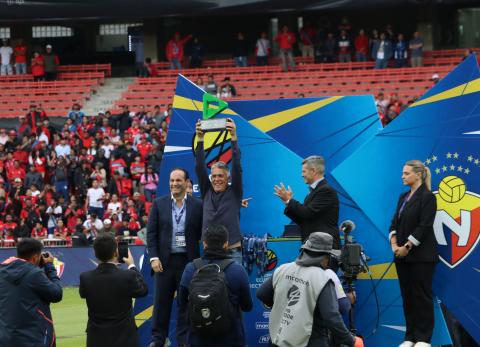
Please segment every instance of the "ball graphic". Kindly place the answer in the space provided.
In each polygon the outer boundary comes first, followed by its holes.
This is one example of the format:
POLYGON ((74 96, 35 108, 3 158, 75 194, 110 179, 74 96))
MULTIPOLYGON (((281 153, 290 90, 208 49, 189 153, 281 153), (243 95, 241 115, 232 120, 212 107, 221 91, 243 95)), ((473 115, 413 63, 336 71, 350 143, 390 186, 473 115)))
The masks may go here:
POLYGON ((440 182, 439 187, 439 194, 441 198, 445 201, 450 203, 454 203, 460 201, 464 196, 466 192, 466 186, 463 180, 456 176, 447 176, 440 182))

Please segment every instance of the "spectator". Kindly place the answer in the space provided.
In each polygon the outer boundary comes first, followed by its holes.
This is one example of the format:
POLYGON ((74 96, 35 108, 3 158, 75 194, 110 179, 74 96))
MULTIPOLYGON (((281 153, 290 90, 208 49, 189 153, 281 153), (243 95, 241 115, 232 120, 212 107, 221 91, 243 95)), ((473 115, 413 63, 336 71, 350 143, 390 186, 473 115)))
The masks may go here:
POLYGON ((189 35, 181 39, 180 37, 180 33, 176 32, 171 40, 167 43, 166 50, 166 55, 167 59, 170 63, 170 68, 173 70, 177 69, 178 70, 182 70, 182 63, 184 56, 184 46, 192 37, 192 35, 189 35))
POLYGON ((347 32, 344 30, 342 30, 338 41, 338 57, 339 62, 343 63, 344 62, 351 62, 351 44, 350 40, 347 35, 347 32))
POLYGON ((419 67, 423 66, 423 39, 418 31, 415 31, 413 39, 409 42, 409 47, 411 51, 411 67, 419 67))
POLYGON ((148 202, 153 202, 154 199, 156 194, 158 182, 159 179, 157 174, 154 172, 154 168, 152 166, 148 166, 147 168, 147 172, 142 174, 140 180, 141 185, 145 188, 143 188, 145 195, 145 197, 148 202))
POLYGON ((337 42, 333 34, 334 33, 328 33, 324 45, 324 56, 325 62, 335 62, 336 58, 336 52, 337 42))
MULTIPOLYGON (((380 35, 378 30, 377 29, 373 29, 375 30, 372 30, 372 35, 371 35, 369 47, 370 47, 369 51, 371 52, 372 51, 374 46, 378 43, 380 39, 380 35)), ((375 61, 375 58, 374 59, 375 61)))
POLYGON ((360 62, 364 62, 367 61, 368 54, 369 48, 369 39, 364 30, 360 29, 359 33, 355 39, 355 44, 354 42, 356 53, 356 61, 360 62))
POLYGON ((393 54, 391 42, 386 39, 385 33, 380 33, 380 41, 376 42, 372 49, 372 57, 375 61, 375 69, 382 69, 387 68, 388 62, 392 55, 393 54))
POLYGON ((475 53, 473 49, 466 49, 462 58, 462 62, 463 61, 469 57, 470 55, 475 53))
POLYGON ((68 114, 67 117, 73 121, 75 125, 80 125, 82 122, 85 115, 83 111, 81 111, 81 108, 79 104, 78 103, 74 103, 71 110, 68 114))
POLYGON ((205 90, 205 87, 204 82, 202 77, 198 77, 195 83, 197 86, 204 90, 205 90))
POLYGON ((42 189, 43 187, 43 179, 42 175, 38 172, 36 171, 35 166, 31 165, 29 167, 29 171, 30 172, 26 173, 24 185, 25 189, 29 189, 33 184, 42 189))
POLYGON ((103 219, 104 210, 103 206, 103 202, 105 199, 105 192, 103 188, 99 187, 99 184, 97 180, 93 180, 91 188, 88 189, 87 193, 85 207, 86 205, 86 211, 90 214, 95 213, 101 219, 103 219))
POLYGON ((96 216, 98 215, 94 212, 92 212, 87 218, 85 222, 83 223, 83 227, 87 236, 87 238, 90 244, 91 244, 96 237, 97 237, 98 233, 102 232, 103 228, 103 223, 101 219, 96 216))
POLYGON ((2 48, 1 46, 0 49, 0 56, 1 60, 0 73, 1 76, 10 75, 14 74, 13 73, 12 62, 13 49, 9 45, 7 40, 3 40, 2 48))
POLYGON ((35 51, 31 60, 31 71, 34 78, 34 81, 43 81, 45 78, 45 66, 44 57, 37 51, 35 51))
POLYGON ((390 105, 387 110, 386 114, 385 115, 385 125, 387 125, 397 117, 398 115, 395 105, 390 105))
POLYGON ((194 37, 194 38, 190 47, 190 68, 198 68, 202 67, 204 55, 204 48, 200 41, 199 41, 198 37, 194 37))
POLYGON ((277 35, 275 39, 278 43, 280 48, 280 57, 283 71, 286 72, 288 71, 288 64, 291 70, 295 70, 295 62, 293 56, 293 46, 296 41, 295 35, 289 31, 288 26, 284 25, 282 29, 282 32, 277 35))
POLYGON ((89 246, 89 243, 87 237, 83 228, 81 224, 81 219, 79 217, 78 222, 79 220, 80 224, 76 226, 72 235, 72 247, 85 247, 89 246))
POLYGON ((158 73, 157 70, 156 65, 152 63, 152 59, 150 57, 146 57, 148 58, 145 58, 144 69, 146 73, 144 77, 158 77, 158 73))
POLYGON ((135 266, 133 257, 129 249, 127 258, 120 259, 116 239, 110 234, 104 234, 94 241, 95 256, 101 262, 96 269, 80 274, 80 284, 79 289, 80 297, 86 299, 88 309, 87 338, 86 347, 93 347, 99 346, 106 347, 120 346, 125 347, 138 347, 139 345, 137 329, 132 308, 132 299, 146 296, 148 292, 147 284, 135 266), (117 267, 118 260, 124 261, 128 268, 124 270, 117 267))
POLYGON ((432 87, 436 85, 438 83, 440 79, 439 74, 435 73, 434 73, 431 78, 432 82, 433 82, 433 86, 432 87))
POLYGON ((248 47, 243 33, 239 32, 237 35, 237 39, 235 41, 233 45, 233 53, 235 65, 237 67, 246 67, 248 64, 247 58, 248 54, 248 47))
POLYGON ((0 346, 43 346, 47 344, 51 346, 55 346, 55 336, 51 312, 49 307, 51 302, 58 302, 62 300, 62 288, 53 263, 54 259, 50 253, 41 254, 43 246, 41 242, 26 237, 17 244, 17 256, 5 260, 0 266, 0 314, 2 318, 2 324, 0 328, 0 346))
POLYGON ((266 32, 262 32, 259 39, 257 40, 255 49, 257 64, 259 66, 264 66, 268 64, 268 58, 270 54, 271 49, 270 45, 270 41, 268 39, 267 34, 266 32))
POLYGON ((46 44, 46 51, 43 57, 44 61, 45 80, 49 81, 53 81, 57 79, 57 68, 60 63, 59 60, 58 56, 52 51, 52 47, 49 43, 47 46, 46 44))
POLYGON ((65 135, 63 135, 60 140, 59 144, 55 146, 55 151, 58 157, 62 156, 64 158, 69 156, 71 152, 71 148, 69 144, 67 143, 67 139, 65 135))
POLYGON ((227 292, 228 308, 230 308, 230 313, 228 318, 222 317, 222 319, 229 319, 231 328, 226 332, 203 334, 191 326, 188 330, 188 339, 190 346, 194 347, 207 346, 211 347, 230 346, 245 346, 246 342, 242 316, 242 311, 247 312, 251 310, 253 306, 250 290, 248 276, 242 265, 231 261, 228 251, 229 247, 228 241, 229 235, 228 230, 222 226, 210 225, 203 235, 203 241, 204 253, 202 257, 187 264, 181 279, 178 295, 178 310, 179 324, 186 325, 186 319, 193 319, 187 314, 189 303, 193 299, 191 291, 192 280, 196 278, 199 269, 210 264, 215 264, 223 268, 227 292))
POLYGON ((27 72, 27 47, 24 43, 22 39, 18 39, 17 43, 14 49, 15 63, 15 70, 16 74, 26 74, 27 72))
POLYGON ((404 37, 402 33, 398 34, 398 40, 394 47, 394 58, 396 63, 396 67, 399 68, 406 67, 407 65, 408 49, 407 44, 404 40, 404 37))
POLYGON ((38 240, 42 240, 46 238, 48 234, 48 232, 47 228, 44 227, 41 221, 39 221, 35 223, 35 227, 33 228, 31 233, 31 237, 38 240))
POLYGON ((300 34, 300 38, 302 53, 302 57, 313 57, 314 55, 314 41, 317 34, 315 28, 311 23, 307 23, 304 27, 301 28, 299 34, 300 34))
POLYGON ((214 79, 214 78, 213 74, 210 74, 209 73, 207 82, 204 88, 205 92, 210 93, 208 94, 216 95, 217 91, 218 91, 218 87, 214 79))
POLYGON ((63 211, 62 206, 57 203, 55 199, 52 199, 50 202, 48 207, 46 211, 47 219, 47 231, 49 236, 54 234, 55 230, 56 229, 58 224, 57 223, 59 219, 60 221, 63 215, 63 211))
POLYGON ((225 77, 222 84, 219 88, 219 97, 224 98, 229 98, 233 96, 237 96, 237 93, 236 88, 232 85, 230 81, 230 77, 226 76, 228 77, 225 77))
POLYGON ((384 113, 386 112, 387 108, 390 103, 390 101, 387 97, 386 99, 385 96, 383 92, 379 92, 376 99, 375 100, 377 107, 380 107, 381 112, 384 113))

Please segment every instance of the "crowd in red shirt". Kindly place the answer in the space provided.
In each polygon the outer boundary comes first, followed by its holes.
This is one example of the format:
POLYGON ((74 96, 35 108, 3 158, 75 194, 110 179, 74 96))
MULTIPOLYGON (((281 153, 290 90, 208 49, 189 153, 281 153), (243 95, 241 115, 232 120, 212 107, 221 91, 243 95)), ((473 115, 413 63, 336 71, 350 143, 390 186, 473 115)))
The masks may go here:
POLYGON ((61 127, 54 127, 41 107, 32 104, 28 113, 21 117, 15 129, 0 129, 0 245, 13 246, 15 241, 23 237, 51 240, 61 240, 68 245, 89 245, 99 232, 111 232, 119 237, 134 236, 146 226, 149 209, 154 198, 158 181, 158 172, 165 144, 170 112, 161 112, 157 106, 151 113, 143 109, 135 115, 124 106, 123 113, 114 116, 106 112, 94 117, 82 116, 67 118, 61 127))

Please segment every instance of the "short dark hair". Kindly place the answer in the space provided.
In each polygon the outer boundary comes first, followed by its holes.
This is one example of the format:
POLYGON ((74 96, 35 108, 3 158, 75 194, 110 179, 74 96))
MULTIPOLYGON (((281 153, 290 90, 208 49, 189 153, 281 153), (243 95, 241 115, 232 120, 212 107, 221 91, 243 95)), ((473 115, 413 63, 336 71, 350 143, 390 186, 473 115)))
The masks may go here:
POLYGON ((174 171, 181 171, 185 174, 184 175, 185 180, 189 179, 189 174, 187 170, 183 168, 179 167, 175 167, 177 168, 172 169, 170 173, 172 173, 174 171))
POLYGON ((117 249, 117 244, 116 240, 112 234, 108 233, 103 233, 98 235, 94 241, 93 246, 96 258, 103 262, 106 262, 112 259, 117 249))
POLYGON ((207 228, 204 234, 203 239, 209 249, 222 249, 224 244, 228 241, 228 231, 226 227, 222 225, 211 225, 207 227, 207 228))
POLYGON ((32 256, 37 255, 41 253, 43 248, 43 244, 38 240, 31 238, 23 238, 22 240, 18 242, 17 247, 17 257, 26 260, 30 259, 32 256))

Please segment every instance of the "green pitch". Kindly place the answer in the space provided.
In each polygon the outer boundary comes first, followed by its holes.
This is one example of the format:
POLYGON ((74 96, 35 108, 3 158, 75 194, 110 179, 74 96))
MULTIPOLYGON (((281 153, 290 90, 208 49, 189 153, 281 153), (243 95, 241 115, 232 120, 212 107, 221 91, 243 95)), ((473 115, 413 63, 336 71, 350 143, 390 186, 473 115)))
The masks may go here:
POLYGON ((51 305, 51 308, 54 322, 57 339, 57 347, 86 347, 86 336, 85 331, 87 319, 87 309, 85 300, 81 299, 78 292, 78 288, 64 288, 63 296, 63 300, 59 303, 51 305))

